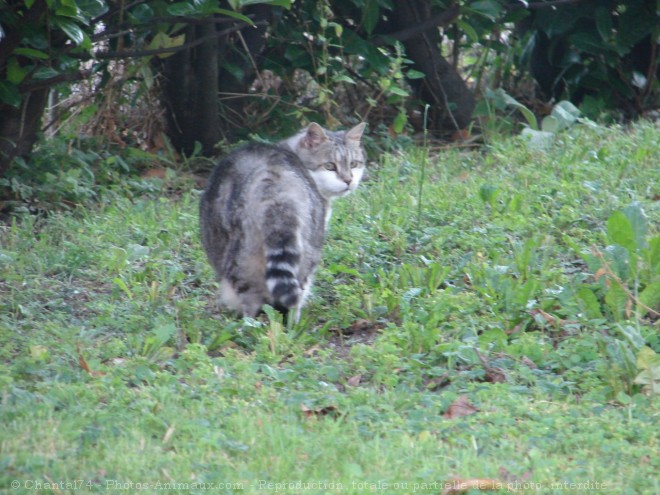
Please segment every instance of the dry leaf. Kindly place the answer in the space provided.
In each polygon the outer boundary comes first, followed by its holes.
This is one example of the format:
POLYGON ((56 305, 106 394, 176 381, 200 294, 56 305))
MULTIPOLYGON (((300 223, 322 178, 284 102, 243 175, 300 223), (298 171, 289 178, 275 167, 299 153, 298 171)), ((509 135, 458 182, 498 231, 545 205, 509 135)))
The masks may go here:
POLYGON ((78 345, 77 348, 78 356, 78 360, 79 364, 83 370, 87 372, 90 376, 101 376, 105 374, 104 372, 94 371, 91 370, 89 366, 81 352, 80 345, 78 345))
POLYGON ((442 493, 442 495, 462 494, 470 490, 488 491, 503 490, 503 489, 509 491, 505 483, 499 480, 491 479, 481 479, 477 478, 473 479, 460 479, 456 478, 445 482, 445 488, 442 493))
POLYGON ((162 443, 168 443, 171 439, 174 433, 175 429, 175 427, 173 426, 169 426, 162 440, 162 443))
POLYGON ((524 355, 521 358, 521 362, 529 368, 532 369, 538 369, 538 366, 528 357, 524 355))
POLYGON ((316 409, 310 409, 305 405, 301 403, 301 409, 306 418, 310 418, 315 417, 330 416, 335 418, 341 416, 341 414, 335 406, 328 406, 316 409))
POLYGON ((443 415, 444 418, 449 419, 454 419, 476 413, 479 410, 471 404, 468 399, 467 395, 461 395, 450 405, 448 409, 443 415))
POLYGON ((361 379, 362 375, 355 375, 347 380, 347 385, 351 386, 352 387, 356 387, 361 383, 361 379))
POLYGON ((141 178, 146 179, 166 179, 167 175, 167 170, 163 168, 153 168, 145 171, 141 174, 141 178))

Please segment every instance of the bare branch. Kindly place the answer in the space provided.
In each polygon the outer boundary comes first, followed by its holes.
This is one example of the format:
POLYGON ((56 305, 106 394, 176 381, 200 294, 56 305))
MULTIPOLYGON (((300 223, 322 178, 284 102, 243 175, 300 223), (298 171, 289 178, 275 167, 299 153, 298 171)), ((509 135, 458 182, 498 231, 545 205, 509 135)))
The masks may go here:
POLYGON ((390 41, 388 40, 406 41, 415 37, 430 29, 435 27, 448 25, 456 19, 460 13, 458 5, 454 4, 444 11, 443 12, 417 24, 416 26, 383 36, 378 36, 373 39, 373 43, 377 46, 385 45, 390 41))

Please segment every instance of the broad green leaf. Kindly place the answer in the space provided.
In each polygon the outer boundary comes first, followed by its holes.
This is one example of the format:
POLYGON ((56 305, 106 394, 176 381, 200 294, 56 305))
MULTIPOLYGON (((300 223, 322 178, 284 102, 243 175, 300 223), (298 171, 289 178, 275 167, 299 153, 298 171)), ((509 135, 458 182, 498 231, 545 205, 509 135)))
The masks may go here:
POLYGON ((460 18, 456 23, 458 27, 468 38, 470 42, 475 43, 479 43, 479 36, 474 28, 468 23, 464 19, 460 18))
POLYGON ((178 2, 167 7, 167 11, 170 15, 175 16, 195 16, 198 12, 192 4, 185 2, 178 2))
POLYGON ((608 8, 604 6, 600 6, 596 8, 595 13, 596 23, 597 29, 603 41, 609 41, 612 36, 613 32, 613 26, 612 17, 608 8))
POLYGON ((369 34, 371 34, 378 22, 380 13, 380 8, 377 0, 366 0, 364 7, 362 7, 362 24, 365 30, 369 34))
POLYGON ((605 301, 607 305, 617 321, 622 320, 627 318, 626 311, 629 299, 628 295, 621 286, 614 282, 610 286, 605 295, 605 301))
POLYGON ((213 9, 213 13, 223 15, 237 19, 242 21, 250 25, 254 25, 253 21, 249 18, 242 14, 230 10, 219 8, 215 8, 217 9, 213 9))
POLYGON ((40 50, 35 49, 26 47, 19 47, 13 50, 13 54, 18 55, 39 59, 44 59, 44 60, 49 58, 48 54, 40 50))
POLYGON ((84 32, 79 25, 72 20, 60 17, 53 20, 55 26, 62 30, 67 36, 67 37, 77 45, 87 48, 91 46, 91 43, 84 32))
POLYGON ((653 366, 660 366, 660 355, 655 352, 654 350, 647 346, 643 346, 639 351, 637 356, 636 363, 637 369, 642 370, 647 369, 653 366))
POLYGON ((405 112, 400 112, 395 118, 392 125, 393 129, 395 133, 400 134, 403 130, 407 122, 407 116, 405 112))
POLYGON ((405 97, 409 96, 409 93, 405 90, 404 89, 397 86, 390 86, 388 89, 389 92, 395 95, 405 97))
POLYGON ((598 319, 603 318, 598 300, 592 289, 588 287, 581 287, 576 292, 577 297, 581 303, 580 306, 586 317, 590 319, 598 319))
MULTIPOLYGON (((151 42, 148 47, 151 50, 175 48, 182 45, 185 41, 185 34, 173 37, 168 36, 165 33, 159 32, 153 38, 151 42)), ((174 51, 168 52, 156 55, 160 58, 166 58, 174 54, 174 51)))
POLYGON ((17 86, 14 84, 6 80, 0 80, 0 101, 1 101, 11 106, 18 108, 20 105, 22 98, 17 86))
POLYGON ((646 238, 648 231, 648 219, 639 202, 633 202, 622 210, 629 221, 634 235, 635 248, 638 252, 646 246, 646 238))
POLYGON ((36 80, 46 80, 55 77, 61 73, 51 67, 41 67, 37 69, 32 77, 36 80))
POLYGON ((547 150, 553 144, 555 137, 555 133, 551 132, 537 130, 527 127, 521 131, 521 136, 526 139, 529 148, 540 151, 547 150))
POLYGON ((470 4, 469 4, 468 8, 473 11, 482 15, 494 21, 495 21, 500 14, 502 10, 502 5, 498 1, 494 0, 479 0, 470 4))
POLYGON ((609 218, 607 222, 607 237, 609 242, 625 248, 630 252, 634 252, 636 248, 635 234, 629 218, 621 211, 615 211, 609 218))
MULTIPOLYGON (((290 9, 293 3, 293 0, 241 0, 237 3, 242 7, 244 7, 249 5, 262 4, 283 7, 287 9, 290 9)), ((232 4, 232 8, 238 8, 234 7, 232 4)))
POLYGON ((610 268, 622 281, 626 281, 630 278, 631 268, 630 264, 631 260, 630 250, 620 245, 608 245, 604 251, 605 257, 610 268))
POLYGON ((426 75, 422 72, 413 69, 409 69, 406 73, 406 78, 409 79, 421 79, 426 77, 426 75))
POLYGON ((29 67, 22 67, 18 62, 17 57, 10 57, 7 63, 6 70, 6 78, 9 82, 17 85, 21 83, 25 77, 29 70, 29 67))
POLYGON ((561 125, 559 119, 553 115, 547 115, 542 119, 541 126, 542 131, 545 132, 555 133, 555 134, 561 130, 561 125))
MULTIPOLYGON (((648 285, 639 295, 639 301, 645 306, 657 312, 660 312, 660 282, 655 282, 648 285)), ((646 314, 648 310, 642 307, 641 310, 642 314, 646 314)))
POLYGON ((80 16, 88 22, 97 17, 107 12, 109 8, 106 2, 102 0, 76 0, 77 8, 78 6, 80 12, 80 16))
POLYGON ((660 236, 652 238, 649 242, 646 258, 651 270, 651 273, 655 275, 660 275, 660 236))

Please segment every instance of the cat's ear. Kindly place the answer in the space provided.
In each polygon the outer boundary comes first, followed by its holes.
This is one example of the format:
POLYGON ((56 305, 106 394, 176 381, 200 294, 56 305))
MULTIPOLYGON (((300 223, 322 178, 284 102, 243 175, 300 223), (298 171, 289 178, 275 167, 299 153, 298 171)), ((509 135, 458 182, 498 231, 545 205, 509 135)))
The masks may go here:
POLYGON ((301 139, 301 144, 303 147, 312 149, 327 141, 328 138, 323 128, 319 124, 315 123, 311 123, 308 127, 305 136, 301 139))
POLYGON ((347 131, 345 135, 345 139, 351 142, 359 143, 363 134, 366 124, 364 122, 357 125, 351 129, 347 131))

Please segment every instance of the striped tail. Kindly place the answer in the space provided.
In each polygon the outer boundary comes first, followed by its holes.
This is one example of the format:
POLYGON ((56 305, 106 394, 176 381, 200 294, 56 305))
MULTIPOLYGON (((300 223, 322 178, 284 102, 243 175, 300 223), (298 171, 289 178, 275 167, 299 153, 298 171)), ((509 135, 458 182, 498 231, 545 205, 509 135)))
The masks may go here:
POLYGON ((302 289, 297 278, 301 256, 299 245, 295 233, 289 230, 274 230, 267 236, 265 253, 266 257, 266 284, 273 301, 273 307, 279 311, 286 314, 289 309, 297 307, 301 301, 302 289))

